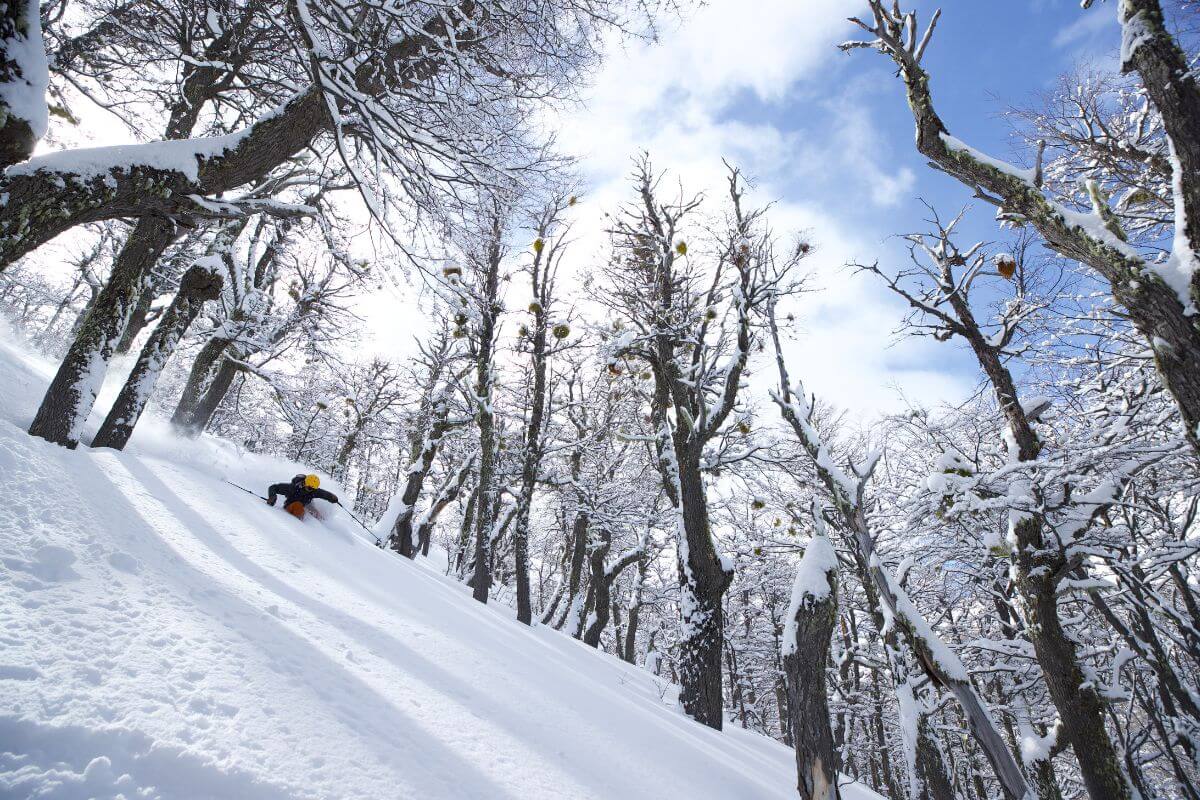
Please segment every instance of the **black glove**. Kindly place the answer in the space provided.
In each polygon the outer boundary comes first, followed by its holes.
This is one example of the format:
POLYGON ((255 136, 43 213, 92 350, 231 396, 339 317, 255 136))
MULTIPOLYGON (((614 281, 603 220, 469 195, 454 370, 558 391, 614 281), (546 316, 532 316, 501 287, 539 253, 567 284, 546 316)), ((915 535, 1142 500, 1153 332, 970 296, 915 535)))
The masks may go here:
POLYGON ((334 495, 333 498, 332 502, 335 504, 339 504, 340 506, 340 502, 336 495, 334 495))
POLYGON ((275 504, 275 500, 274 498, 266 499, 266 503, 270 506, 274 506, 275 504))

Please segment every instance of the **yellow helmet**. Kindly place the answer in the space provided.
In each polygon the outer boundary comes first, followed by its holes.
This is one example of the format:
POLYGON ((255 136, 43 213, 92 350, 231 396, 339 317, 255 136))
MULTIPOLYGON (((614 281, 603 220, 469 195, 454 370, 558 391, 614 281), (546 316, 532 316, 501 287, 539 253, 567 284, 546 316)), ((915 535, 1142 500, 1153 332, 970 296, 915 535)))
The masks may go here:
POLYGON ((306 487, 313 489, 319 488, 320 484, 320 480, 318 476, 314 474, 310 474, 305 477, 304 483, 306 487))

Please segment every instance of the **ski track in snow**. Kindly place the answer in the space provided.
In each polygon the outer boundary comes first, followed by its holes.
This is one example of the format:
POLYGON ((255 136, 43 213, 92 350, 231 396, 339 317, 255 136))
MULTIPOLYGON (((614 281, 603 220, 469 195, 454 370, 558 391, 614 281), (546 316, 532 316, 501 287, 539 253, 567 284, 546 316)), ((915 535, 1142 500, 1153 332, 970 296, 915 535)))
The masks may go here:
MULTIPOLYGON (((128 451, 67 451, 24 434, 49 375, 45 364, 15 348, 9 335, 0 346, 0 467, 8 479, 0 514, 0 798, 794 798, 795 770, 793 752, 776 742, 730 725, 720 734, 693 723, 677 709, 675 686, 545 627, 520 627, 508 606, 476 604, 464 586, 443 576, 432 559, 409 562, 372 546, 341 511, 302 523, 220 482, 223 477, 253 488, 294 473, 297 465, 243 453, 215 440, 181 444, 148 414, 128 451)), ((856 786, 847 786, 846 800, 879 797, 856 786)))

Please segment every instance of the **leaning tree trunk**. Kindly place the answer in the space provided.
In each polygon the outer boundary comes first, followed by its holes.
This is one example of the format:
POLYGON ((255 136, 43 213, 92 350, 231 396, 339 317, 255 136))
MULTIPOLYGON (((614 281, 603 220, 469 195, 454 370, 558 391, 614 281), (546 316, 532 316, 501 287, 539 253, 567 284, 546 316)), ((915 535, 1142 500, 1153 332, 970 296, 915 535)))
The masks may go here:
POLYGON ((123 330, 129 311, 138 299, 145 275, 177 235, 175 223, 164 218, 144 217, 138 222, 114 264, 109 280, 97 297, 47 391, 29 430, 30 434, 70 448, 77 447, 83 425, 92 410, 116 344, 123 330))
MULTIPOLYGON (((45 396, 30 429, 31 434, 71 448, 77 446, 81 428, 91 411, 115 347, 126 327, 131 311, 139 301, 150 273, 163 253, 179 235, 179 227, 167 216, 140 216, 115 260, 107 283, 97 296, 45 396)), ((190 135, 200 114, 207 91, 221 73, 214 69, 184 67, 189 74, 182 87, 183 92, 171 111, 166 128, 167 139, 182 139, 190 135)))
MULTIPOLYGON (((1118 751, 1105 726, 1105 704, 1094 681, 1087 677, 1080 662, 1077 643, 1063 630, 1059 610, 1059 584, 1069 571, 1063 549, 1047 539, 1043 522, 1038 516, 1010 510, 1010 524, 1016 547, 1011 557, 1012 573, 1024 616, 1029 639, 1044 676, 1051 699, 1062 721, 1064 734, 1075 752, 1085 786, 1092 797, 1127 800, 1132 796, 1128 780, 1122 771, 1118 751)), ((966 332, 966 338, 992 387, 1015 448, 1015 460, 1023 463, 1036 461, 1043 446, 1020 402, 1016 386, 998 348, 985 338, 964 295, 955 292, 948 300, 966 332)))
POLYGON ((161 371, 206 301, 216 299, 221 292, 222 280, 220 273, 196 264, 184 274, 176 296, 142 350, 123 388, 109 412, 92 444, 93 447, 109 447, 120 450, 126 445, 153 391, 161 371))
POLYGON ((415 509, 425 482, 441 444, 443 436, 450 427, 447 421, 448 405, 439 397, 435 402, 435 413, 429 431, 422 441, 421 449, 408 471, 404 488, 399 497, 400 507, 399 512, 388 538, 388 545, 406 558, 415 558, 416 552, 413 539, 415 509))
POLYGON ((589 527, 589 514, 581 505, 577 510, 572 525, 569 546, 569 554, 570 562, 568 572, 565 602, 562 606, 562 610, 553 627, 562 630, 570 619, 577 619, 580 615, 579 611, 583 604, 583 569, 587 554, 587 535, 589 527))
POLYGON ((837 557, 827 537, 818 533, 809 544, 796 574, 783 642, 783 669, 785 677, 790 725, 793 733, 799 793, 802 800, 839 800, 838 777, 840 765, 832 734, 826 686, 826 671, 833 632, 837 621, 837 557))
MULTIPOLYGON (((145 215, 139 217, 115 262, 109 279, 80 330, 47 393, 29 433, 72 448, 78 444, 79 431, 91 410, 113 351, 126 327, 132 309, 137 305, 151 271, 163 253, 178 236, 177 226, 167 215, 145 215)), ((190 136, 207 102, 219 88, 214 88, 225 72, 207 63, 184 64, 180 94, 170 112, 165 131, 166 140, 178 140, 190 136)), ((239 26, 232 26, 211 42, 203 62, 223 62, 239 26)), ((133 183, 165 197, 170 197, 169 179, 161 184, 143 175, 133 183)), ((24 201, 29 213, 44 197, 24 201)), ((119 184, 118 169, 112 169, 108 180, 119 184)), ((116 186, 105 186, 109 198, 119 191, 116 186)), ((62 222, 69 213, 64 210, 52 218, 62 222)), ((242 22, 248 22, 252 15, 248 11, 242 22)), ((167 169, 166 174, 179 174, 167 169)))
POLYGON ((171 418, 171 423, 180 434, 187 434, 193 412, 219 368, 226 350, 232 345, 232 341, 226 337, 209 337, 194 359, 181 395, 171 418))
POLYGON ((421 555, 428 557, 433 531, 437 520, 442 511, 451 503, 457 499, 468 479, 474 466, 475 458, 473 454, 464 465, 459 468, 458 472, 447 480, 439 490, 429 508, 420 520, 417 531, 417 548, 421 555))
POLYGON ((875 551, 874 540, 863 506, 865 489, 874 465, 870 465, 851 487, 844 475, 836 477, 826 446, 812 423, 813 410, 800 388, 793 397, 772 308, 769 320, 780 380, 778 393, 773 393, 773 399, 812 461, 818 477, 829 493, 857 551, 860 569, 865 570, 864 584, 872 584, 893 622, 892 629, 899 632, 906 646, 932 679, 953 694, 967 718, 970 732, 991 764, 1009 800, 1021 800, 1030 791, 1024 774, 1002 738, 988 709, 975 689, 967 670, 954 653, 941 642, 918 610, 884 567, 875 551))
MULTIPOLYGON (((591 572, 591 597, 593 612, 590 623, 582 636, 584 643, 593 647, 599 647, 602 634, 609 621, 612 607, 611 587, 622 571, 642 557, 645 547, 625 553, 615 564, 607 565, 607 555, 611 547, 611 533, 602 527, 597 532, 597 541, 588 554, 591 572)), ((618 650, 621 644, 618 638, 618 650)))
POLYGON ((243 370, 232 358, 225 356, 222 360, 213 378, 192 409, 184 426, 178 430, 190 438, 195 438, 201 435, 208 427, 238 374, 243 370))
POLYGON ((121 355, 129 353, 138 335, 144 330, 151 320, 151 308, 160 288, 156 282, 153 282, 141 292, 135 305, 130 313, 123 332, 115 348, 115 353, 121 355))

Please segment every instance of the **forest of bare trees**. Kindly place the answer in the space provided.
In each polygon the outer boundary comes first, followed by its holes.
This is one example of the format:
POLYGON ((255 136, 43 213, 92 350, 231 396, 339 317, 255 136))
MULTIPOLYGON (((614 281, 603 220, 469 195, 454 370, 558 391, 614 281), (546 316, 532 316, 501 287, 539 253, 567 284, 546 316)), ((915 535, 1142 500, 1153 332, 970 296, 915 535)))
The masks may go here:
POLYGON ((779 230, 752 177, 727 163, 720 192, 690 188, 651 153, 633 153, 622 203, 596 210, 568 155, 540 125, 542 109, 569 104, 612 40, 653 40, 655 20, 682 11, 668 0, 287 0, 15 0, 0 19, 0 305, 19 336, 57 364, 28 434, 68 448, 125 448, 146 416, 161 415, 183 439, 210 436, 307 465, 341 484, 341 503, 401 558, 445 552, 446 568, 480 602, 510 605, 518 622, 551 628, 678 685, 680 711, 709 728, 740 725, 794 747, 800 797, 829 800, 851 779, 893 799, 1200 798, 1200 587, 1197 576, 1200 493, 1200 84, 1189 3, 1117 0, 1078 13, 1119 15, 1123 37, 1116 71, 1063 76, 1035 106, 1011 110, 1017 164, 989 155, 953 135, 924 56, 939 45, 939 15, 911 12, 887 0, 866 0, 850 57, 889 60, 879 91, 905 96, 913 123, 893 138, 964 188, 969 207, 919 206, 925 228, 893 231, 902 246, 847 269, 897 299, 897 335, 929 338, 968 355, 975 390, 966 400, 853 421, 807 379, 804 320, 796 315, 823 232, 779 230), (395 358, 361 355, 360 299, 404 285, 416 336, 394 344, 395 358), (84 108, 111 115, 137 144, 83 149, 66 134, 84 108), (987 241, 963 233, 966 216, 995 214, 987 241), (110 408, 96 407, 106 377, 121 387, 110 408), (583 216, 603 219, 599 238, 577 235, 583 216))

